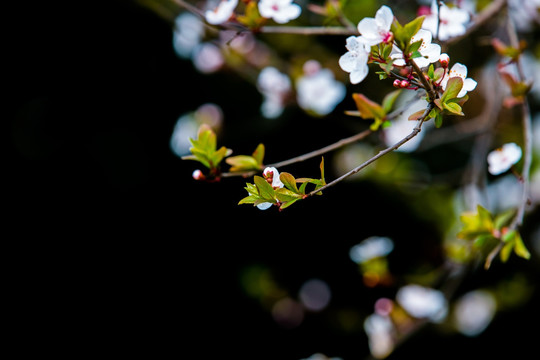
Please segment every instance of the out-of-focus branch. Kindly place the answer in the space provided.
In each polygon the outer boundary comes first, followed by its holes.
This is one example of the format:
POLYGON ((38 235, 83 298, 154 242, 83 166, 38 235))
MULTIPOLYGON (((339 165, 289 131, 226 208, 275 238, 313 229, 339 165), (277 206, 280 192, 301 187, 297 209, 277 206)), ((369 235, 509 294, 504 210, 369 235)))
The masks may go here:
POLYGON ((358 30, 344 27, 335 27, 314 26, 310 27, 290 26, 262 26, 258 31, 262 33, 284 34, 307 35, 359 35, 358 30))

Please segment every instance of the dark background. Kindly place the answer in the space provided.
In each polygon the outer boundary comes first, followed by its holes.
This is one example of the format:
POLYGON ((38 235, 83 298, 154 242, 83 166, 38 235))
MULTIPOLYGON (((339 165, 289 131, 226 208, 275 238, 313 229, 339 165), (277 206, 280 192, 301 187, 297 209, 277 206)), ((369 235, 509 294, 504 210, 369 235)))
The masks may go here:
MULTIPOLYGON (((75 7, 71 4, 24 3, 6 14, 16 20, 6 39, 3 126, 6 160, 6 242, 15 246, 9 251, 8 284, 13 285, 10 332, 19 352, 67 356, 142 355, 149 358, 230 357, 241 359, 301 359, 317 352, 350 360, 369 355, 361 320, 346 332, 332 320, 339 309, 351 309, 362 317, 372 312, 372 305, 379 296, 393 296, 390 290, 371 291, 361 285, 361 274, 347 256, 350 247, 370 235, 392 236, 397 246, 392 259, 395 272, 406 272, 426 258, 435 263, 441 260, 434 240, 440 237, 435 226, 414 216, 404 200, 369 183, 343 184, 328 191, 328 196, 303 201, 282 213, 235 205, 245 194, 242 178, 214 184, 197 183, 190 177, 197 164, 181 160, 169 150, 169 139, 178 116, 208 101, 219 103, 225 111, 225 125, 219 144, 234 144, 238 154, 251 152, 260 141, 273 150, 269 163, 311 150, 351 133, 344 124, 322 131, 320 125, 298 111, 289 109, 282 122, 252 126, 262 99, 255 89, 230 72, 204 76, 173 53, 171 25, 144 8, 127 1, 101 1, 75 7), (303 282, 311 278, 321 278, 332 287, 332 305, 322 313, 308 314, 299 328, 287 329, 275 323, 267 310, 243 291, 239 280, 247 266, 267 266, 281 285, 294 296, 303 282), (292 140, 283 135, 284 129, 300 136, 292 140)), ((538 332, 538 289, 534 290, 531 301, 521 308, 499 314, 490 328, 476 339, 441 334, 428 327, 390 358, 408 357, 448 359, 512 355, 517 359, 535 349, 538 332)), ((463 291, 476 285, 490 285, 516 270, 534 279, 538 258, 529 263, 514 259, 507 266, 476 273, 463 285, 463 291)), ((319 160, 297 167, 300 173, 316 178, 319 160)))

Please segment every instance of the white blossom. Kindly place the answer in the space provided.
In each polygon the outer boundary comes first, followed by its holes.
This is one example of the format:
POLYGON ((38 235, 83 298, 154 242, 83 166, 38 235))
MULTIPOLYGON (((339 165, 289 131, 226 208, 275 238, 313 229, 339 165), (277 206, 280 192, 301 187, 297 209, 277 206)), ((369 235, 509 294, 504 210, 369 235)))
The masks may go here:
POLYGON ((367 76, 369 69, 367 64, 369 55, 365 48, 364 43, 359 36, 349 36, 346 41, 346 47, 348 52, 341 56, 339 60, 339 64, 342 69, 350 74, 350 80, 352 84, 358 84, 367 76))
POLYGON ((455 63, 449 71, 448 70, 440 84, 445 91, 449 79, 453 77, 458 77, 462 78, 463 82, 463 86, 461 90, 457 96, 458 98, 462 97, 466 95, 468 91, 471 91, 475 89, 477 85, 477 82, 471 78, 467 78, 467 73, 468 71, 466 66, 460 63, 455 63))
POLYGON ((326 115, 335 109, 337 104, 344 99, 346 92, 345 85, 335 79, 331 70, 327 69, 321 69, 317 61, 311 60, 306 63, 304 67, 310 67, 315 69, 307 72, 296 81, 297 99, 299 106, 305 110, 314 112, 319 115, 326 115))
POLYGON ((383 257, 389 254, 393 250, 394 246, 393 242, 390 238, 386 237, 381 237, 373 236, 364 240, 358 244, 351 247, 349 252, 349 256, 351 260, 357 263, 363 263, 377 257, 383 257))
POLYGON ((428 318, 431 320, 440 320, 440 318, 445 316, 447 311, 447 302, 443 293, 437 290, 414 284, 410 285, 406 285, 398 290, 396 297, 397 302, 412 316, 416 318, 428 318))
MULTIPOLYGON (((266 167, 263 172, 263 174, 264 178, 268 181, 269 179, 271 182, 271 186, 275 189, 284 187, 284 185, 281 181, 279 177, 280 177, 280 175, 278 171, 275 167, 266 167)), ((261 210, 265 210, 269 208, 274 204, 270 202, 265 202, 257 205, 257 207, 261 210)))
POLYGON ((434 37, 437 33, 437 26, 439 27, 438 34, 438 39, 442 41, 448 40, 450 38, 462 35, 466 32, 466 26, 470 20, 470 15, 466 10, 455 7, 451 8, 443 4, 440 5, 440 16, 436 13, 438 12, 436 0, 433 0, 431 4, 431 12, 425 18, 422 25, 422 28, 430 31, 434 37))
POLYGON ((392 321, 388 316, 384 316, 377 314, 372 314, 367 317, 364 322, 364 329, 368 337, 368 342, 371 354, 376 358, 381 359, 389 355, 393 350, 395 346, 395 330, 392 321))
POLYGON ((190 58, 193 51, 200 43, 204 34, 204 28, 202 23, 198 17, 188 12, 182 12, 175 20, 175 24, 173 34, 173 47, 177 55, 183 58, 190 58))
POLYGON ((238 0, 221 0, 217 7, 212 10, 207 10, 205 13, 205 18, 207 22, 214 25, 221 24, 229 20, 229 19, 233 14, 234 10, 238 4, 238 0))
POLYGON ((258 7, 260 15, 265 18, 272 18, 276 23, 283 24, 288 22, 299 17, 301 13, 301 7, 298 5, 292 2, 294 0, 259 0, 258 7))
POLYGON ((467 336, 476 336, 485 330, 492 320, 495 314, 496 308, 496 302, 494 296, 489 292, 482 290, 476 290, 468 293, 463 296, 456 302, 454 316, 455 325, 460 332, 467 336))
POLYGON ((207 74, 215 72, 219 70, 224 64, 225 60, 221 51, 219 47, 209 42, 198 45, 193 51, 192 55, 192 59, 193 63, 197 70, 203 73, 207 74))
MULTIPOLYGON (((414 43, 421 40, 422 42, 418 50, 422 57, 414 58, 415 63, 421 68, 429 66, 429 64, 439 61, 441 54, 441 49, 440 45, 432 43, 432 33, 426 30, 420 29, 411 39, 410 44, 414 43)), ((391 57, 394 61, 393 65, 400 66, 405 66, 406 63, 403 57, 403 53, 395 47, 393 47, 391 57)))
MULTIPOLYGON (((398 104, 396 104, 396 108, 407 105, 402 114, 392 121, 390 126, 383 129, 383 140, 387 146, 392 146, 397 143, 410 134, 417 125, 417 122, 408 120, 409 116, 416 112, 427 108, 428 102, 423 99, 419 99, 411 103, 410 104, 411 98, 406 98, 404 99, 398 99, 398 104)), ((426 131, 422 130, 413 138, 395 150, 401 152, 413 152, 418 148, 422 141, 426 131)), ((415 96, 413 92, 408 92, 403 95, 410 97, 415 96)), ((428 123, 423 126, 429 125, 428 123)))
POLYGON ((277 68, 269 66, 263 69, 260 73, 257 80, 257 87, 263 96, 264 98, 261 107, 261 111, 264 116, 268 118, 276 118, 283 112, 285 100, 291 90, 291 82, 288 76, 280 72, 277 68))
POLYGON ((522 154, 522 150, 517 144, 513 143, 507 143, 501 147, 489 153, 487 157, 488 165, 488 171, 493 175, 497 175, 503 173, 509 169, 521 159, 522 154))
POLYGON ((373 46, 383 42, 387 42, 391 37, 390 28, 394 18, 392 10, 388 6, 384 5, 376 12, 375 18, 366 17, 361 20, 357 26, 358 30, 361 35, 363 42, 369 46, 373 46))

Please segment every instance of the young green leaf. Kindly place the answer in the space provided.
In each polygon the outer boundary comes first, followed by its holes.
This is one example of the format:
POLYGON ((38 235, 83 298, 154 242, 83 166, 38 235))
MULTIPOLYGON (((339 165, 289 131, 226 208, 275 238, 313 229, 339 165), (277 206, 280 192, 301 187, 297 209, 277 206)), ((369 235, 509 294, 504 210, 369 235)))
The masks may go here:
POLYGON ((296 180, 292 174, 285 172, 281 172, 280 175, 280 179, 286 188, 296 193, 300 193, 299 189, 298 189, 296 184, 296 180))
POLYGON ((254 180, 255 184, 257 187, 260 197, 264 200, 272 202, 275 202, 275 192, 271 185, 263 178, 259 176, 254 176, 254 180))

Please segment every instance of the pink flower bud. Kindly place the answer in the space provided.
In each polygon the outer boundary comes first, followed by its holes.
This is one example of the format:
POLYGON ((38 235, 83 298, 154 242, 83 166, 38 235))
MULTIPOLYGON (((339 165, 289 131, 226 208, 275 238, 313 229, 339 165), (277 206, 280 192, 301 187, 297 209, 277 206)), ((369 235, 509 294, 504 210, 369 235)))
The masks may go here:
POLYGON ((394 87, 399 88, 401 87, 401 81, 399 79, 395 79, 397 80, 394 80, 393 85, 394 87))
POLYGON ((440 55, 439 61, 441 65, 443 68, 447 68, 449 65, 450 60, 449 56, 445 53, 444 53, 440 55))
POLYGON ((193 179, 198 180, 204 180, 205 178, 205 177, 201 170, 197 169, 198 170, 193 171, 192 175, 193 179))
POLYGON ((410 82, 407 80, 402 80, 400 83, 400 87, 405 88, 409 87, 410 86, 410 82))

